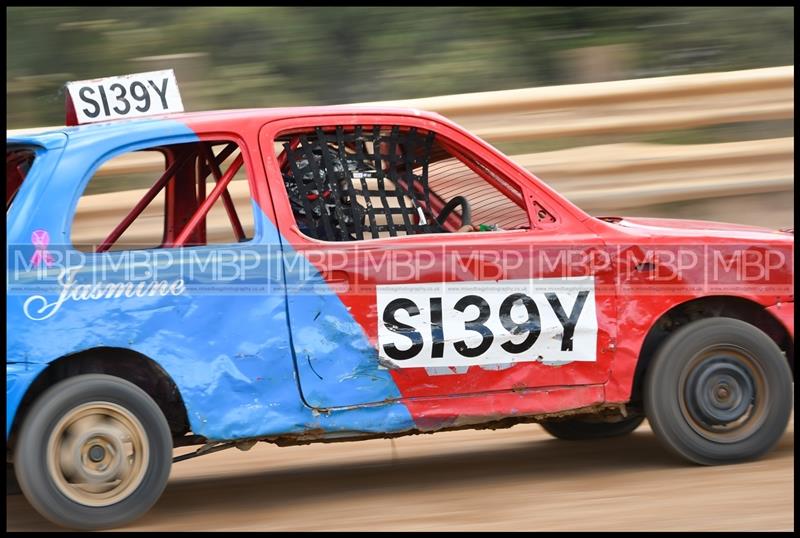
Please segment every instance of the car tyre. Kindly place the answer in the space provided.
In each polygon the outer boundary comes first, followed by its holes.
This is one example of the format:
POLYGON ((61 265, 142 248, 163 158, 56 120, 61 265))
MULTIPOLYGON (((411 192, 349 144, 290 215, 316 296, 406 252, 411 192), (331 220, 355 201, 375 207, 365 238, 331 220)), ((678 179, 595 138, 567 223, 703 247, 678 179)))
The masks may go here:
POLYGON ((658 439, 671 451, 695 463, 707 465, 734 463, 758 458, 774 447, 787 427, 793 403, 792 376, 786 357, 771 338, 754 326, 739 320, 726 318, 711 318, 693 322, 675 331, 658 350, 646 373, 644 388, 644 405, 647 418, 658 439))
POLYGON ((603 422, 577 418, 543 421, 540 424, 547 432, 558 439, 569 440, 587 440, 622 436, 633 432, 644 420, 644 416, 631 416, 616 422, 603 422))
POLYGON ((172 439, 166 419, 158 406, 142 389, 124 379, 102 374, 87 374, 66 379, 51 387, 38 398, 24 419, 14 453, 15 472, 22 492, 38 512, 56 524, 69 528, 90 530, 123 526, 147 512, 158 499, 166 486, 172 462, 172 439))

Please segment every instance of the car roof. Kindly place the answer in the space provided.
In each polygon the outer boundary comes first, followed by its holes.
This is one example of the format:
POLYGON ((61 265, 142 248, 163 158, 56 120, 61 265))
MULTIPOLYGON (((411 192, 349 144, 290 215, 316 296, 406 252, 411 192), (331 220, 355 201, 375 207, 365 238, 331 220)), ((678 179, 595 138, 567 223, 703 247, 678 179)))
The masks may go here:
POLYGON ((17 143, 38 143, 47 147, 54 133, 62 133, 73 140, 112 137, 117 133, 125 132, 134 127, 139 132, 152 130, 152 134, 157 135, 159 127, 165 121, 179 122, 191 126, 212 127, 216 122, 228 124, 241 121, 266 123, 270 121, 290 118, 314 116, 351 114, 412 116, 434 120, 449 122, 439 114, 410 108, 363 105, 333 105, 327 106, 234 109, 176 113, 138 118, 126 119, 74 126, 45 127, 40 130, 32 129, 7 135, 7 141, 13 141, 17 143))

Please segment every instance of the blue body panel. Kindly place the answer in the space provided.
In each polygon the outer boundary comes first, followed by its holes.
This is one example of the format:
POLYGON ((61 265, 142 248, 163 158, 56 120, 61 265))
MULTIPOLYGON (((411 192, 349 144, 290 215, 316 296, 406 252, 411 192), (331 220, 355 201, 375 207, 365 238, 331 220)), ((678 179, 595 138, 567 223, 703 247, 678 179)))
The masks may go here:
POLYGON ((306 258, 297 256, 257 204, 253 202, 256 236, 246 243, 172 249, 84 254, 74 250, 69 241, 72 217, 83 190, 101 163, 115 155, 158 145, 196 141, 198 136, 182 122, 167 120, 138 120, 66 129, 63 133, 13 139, 43 147, 7 215, 10 283, 7 305, 7 378, 7 437, 24 391, 47 364, 63 356, 99 347, 126 348, 148 356, 169 374, 180 391, 193 433, 217 440, 318 432, 396 432, 415 428, 406 406, 399 402, 337 410, 317 410, 304 403, 299 390, 291 338, 326 348, 341 358, 342 371, 320 372, 324 378, 314 390, 351 393, 354 401, 396 400, 401 397, 388 371, 379 367, 364 332, 306 258), (34 269, 20 272, 18 268, 33 256, 32 233, 46 229, 51 239, 49 248, 58 259, 80 260, 82 267, 75 271, 75 284, 89 284, 103 266, 102 283, 128 282, 131 271, 156 270, 158 280, 184 279, 186 291, 178 295, 67 300, 58 306, 60 270, 51 269, 44 278, 34 269), (232 286, 210 291, 201 285, 215 283, 224 266, 205 263, 221 249, 230 256, 227 269, 233 271, 246 267, 250 271, 244 282, 259 291, 243 291, 232 286), (285 286, 299 290, 290 300, 308 315, 300 317, 289 331, 285 286), (347 343, 333 340, 344 325, 354 337, 347 343), (156 252, 172 258, 171 263, 159 267, 156 252), (341 374, 356 369, 365 375, 348 377, 341 374), (152 258, 137 267, 136 262, 150 254, 152 258), (293 260, 285 272, 284 255, 293 260))
POLYGON ((362 328, 355 320, 336 294, 331 291, 323 277, 303 256, 285 246, 284 256, 286 271, 288 306, 294 340, 294 349, 302 392, 307 403, 314 407, 352 406, 398 399, 402 397, 388 369, 379 365, 377 349, 369 341, 362 328), (322 290, 319 294, 312 290, 322 290))

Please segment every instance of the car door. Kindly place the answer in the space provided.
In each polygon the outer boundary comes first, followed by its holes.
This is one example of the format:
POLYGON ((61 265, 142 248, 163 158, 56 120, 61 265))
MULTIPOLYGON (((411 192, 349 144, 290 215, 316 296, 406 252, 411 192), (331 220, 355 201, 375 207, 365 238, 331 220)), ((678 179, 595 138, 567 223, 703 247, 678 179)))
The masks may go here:
POLYGON ((602 244, 556 197, 479 141, 446 124, 409 116, 362 115, 307 117, 271 122, 262 128, 259 138, 284 251, 288 314, 299 384, 306 402, 315 407, 333 408, 381 402, 600 384, 606 381, 613 357, 614 317, 613 268, 602 244), (459 195, 470 199, 472 213, 495 221, 471 223, 483 231, 458 232, 466 210, 452 211, 437 230, 437 212, 459 195), (408 147, 425 148, 431 136, 435 141, 428 150, 411 151, 408 147), (335 204, 337 194, 351 204, 335 204), (320 181, 340 171, 335 181, 320 181), (358 160, 375 165, 360 168, 358 160), (327 143, 331 155, 320 149, 327 143))

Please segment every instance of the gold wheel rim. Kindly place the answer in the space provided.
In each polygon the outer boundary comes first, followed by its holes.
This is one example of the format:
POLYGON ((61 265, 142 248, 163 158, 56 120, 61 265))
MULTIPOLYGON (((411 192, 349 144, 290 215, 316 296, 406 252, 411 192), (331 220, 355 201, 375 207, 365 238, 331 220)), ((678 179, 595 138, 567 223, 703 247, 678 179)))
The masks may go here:
POLYGON ((149 447, 147 435, 140 421, 129 410, 110 402, 91 402, 72 409, 60 419, 49 437, 47 451, 48 471, 61 493, 74 502, 88 506, 101 507, 117 503, 128 497, 142 483, 149 460, 149 447))

